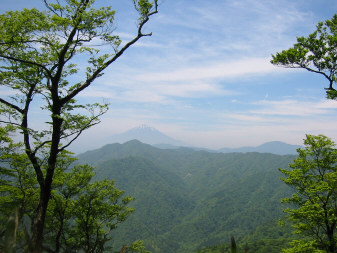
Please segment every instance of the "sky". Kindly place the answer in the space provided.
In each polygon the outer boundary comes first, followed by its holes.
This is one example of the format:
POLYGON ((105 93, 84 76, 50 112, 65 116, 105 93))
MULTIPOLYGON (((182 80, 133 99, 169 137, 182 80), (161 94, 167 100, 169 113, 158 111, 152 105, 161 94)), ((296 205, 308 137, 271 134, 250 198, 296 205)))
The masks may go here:
MULTIPOLYGON (((143 124, 150 126, 173 138, 194 146, 216 149, 226 147, 257 146, 269 141, 281 141, 291 144, 302 144, 306 134, 323 134, 337 141, 337 101, 327 100, 324 88, 329 85, 324 77, 298 69, 287 69, 273 66, 270 62, 272 54, 291 47, 299 36, 306 36, 314 31, 317 23, 331 18, 337 11, 337 2, 333 0, 280 0, 276 1, 264 0, 160 0, 159 13, 153 16, 145 27, 144 32, 152 32, 152 36, 143 38, 110 66, 102 77, 96 80, 92 86, 79 95, 80 101, 100 102, 105 101, 110 102, 110 109, 102 118, 102 122, 82 135, 72 147, 74 151, 83 151, 109 143, 109 137, 123 132, 143 124)), ((132 39, 137 30, 135 12, 132 7, 132 1, 96 0, 101 5, 111 4, 116 10, 115 34, 119 34, 124 43, 132 39)), ((40 0, 0 0, 0 11, 12 10, 42 6, 40 0)))

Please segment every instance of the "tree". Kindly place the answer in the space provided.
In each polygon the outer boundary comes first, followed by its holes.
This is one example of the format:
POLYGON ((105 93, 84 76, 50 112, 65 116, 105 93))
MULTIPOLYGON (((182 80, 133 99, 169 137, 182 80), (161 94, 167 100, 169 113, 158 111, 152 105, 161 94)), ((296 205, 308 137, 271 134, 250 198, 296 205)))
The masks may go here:
MULTIPOLYGON (((126 245, 124 248, 124 253, 129 253, 127 252, 134 253, 136 252, 141 253, 152 253, 149 251, 147 251, 143 245, 143 242, 141 241, 137 241, 133 243, 132 244, 132 245, 127 247, 126 245)), ((123 252, 119 252, 117 253, 121 253, 123 252)))
MULTIPOLYGON (((123 198, 123 192, 116 188, 112 180, 97 181, 91 182, 94 175, 93 167, 86 165, 72 164, 76 159, 71 157, 69 152, 63 150, 59 155, 57 160, 56 171, 53 182, 50 202, 47 209, 44 232, 45 238, 42 248, 50 252, 69 252, 78 251, 99 253, 109 249, 108 243, 112 236, 111 231, 116 228, 119 223, 123 221, 135 210, 127 206, 133 198, 127 196, 123 198)), ((17 228, 18 243, 11 243, 12 253, 25 247, 25 231, 33 218, 39 194, 39 187, 34 175, 34 171, 25 153, 5 152, 0 157, 2 161, 7 161, 7 170, 11 173, 2 174, 0 188, 0 217, 4 220, 0 225, 0 250, 8 251, 6 234, 9 230, 13 235, 11 227, 17 228), (18 212, 18 223, 8 227, 6 220, 11 218, 14 209, 18 212)), ((7 139, 8 134, 4 132, 0 135, 0 139, 7 139)))
POLYGON ((333 99, 337 98, 337 92, 334 87, 337 80, 336 71, 337 73, 337 56, 336 52, 337 46, 337 13, 331 18, 333 19, 318 23, 316 31, 311 34, 307 37, 301 37, 297 38, 297 42, 294 46, 275 55, 272 55, 271 63, 278 66, 282 66, 288 68, 298 68, 305 69, 311 72, 319 74, 325 77, 328 81, 329 85, 326 89, 328 98, 333 99))
POLYGON ((143 28, 152 15, 156 14, 158 6, 157 0, 132 0, 135 8, 139 14, 137 32, 134 38, 122 46, 120 38, 114 34, 114 19, 115 11, 110 7, 95 8, 95 0, 43 0, 47 11, 42 11, 35 9, 25 9, 21 11, 11 11, 0 15, 0 86, 8 88, 7 94, 16 94, 12 97, 6 96, 0 98, 0 121, 3 127, 9 126, 16 127, 16 133, 22 136, 23 148, 34 171, 39 188, 38 203, 34 214, 29 248, 29 252, 41 252, 43 243, 46 214, 51 197, 52 187, 58 156, 77 139, 82 132, 94 125, 99 123, 99 116, 105 113, 107 109, 107 104, 102 105, 97 103, 85 105, 79 104, 76 100, 77 95, 90 86, 114 62, 131 46, 144 36, 150 36, 152 33, 143 33, 143 28), (30 108, 38 103, 49 115, 46 125, 43 121, 34 128, 32 122, 32 116, 30 108), (93 45, 93 41, 110 47, 110 51, 106 52, 93 45), (81 68, 75 64, 79 56, 81 60, 81 68))
POLYGON ((296 232, 304 236, 304 240, 297 240, 292 242, 292 248, 285 250, 285 252, 330 252, 337 253, 337 247, 336 229, 337 221, 337 151, 335 143, 325 136, 321 135, 315 136, 311 135, 307 135, 304 141, 305 149, 298 149, 298 156, 290 166, 290 170, 280 169, 284 176, 283 181, 294 189, 295 193, 290 197, 282 199, 282 202, 291 204, 289 208, 285 209, 286 217, 292 222, 296 232))
POLYGON ((237 249, 235 239, 233 235, 231 235, 230 241, 230 245, 231 253, 237 253, 237 249))

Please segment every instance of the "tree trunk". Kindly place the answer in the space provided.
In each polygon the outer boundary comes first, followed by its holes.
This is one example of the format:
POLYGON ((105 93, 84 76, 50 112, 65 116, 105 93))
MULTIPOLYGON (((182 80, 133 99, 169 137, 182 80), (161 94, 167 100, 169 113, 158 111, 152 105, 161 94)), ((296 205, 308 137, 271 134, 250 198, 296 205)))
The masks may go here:
POLYGON ((29 247, 31 253, 38 253, 42 252, 43 236, 43 232, 45 224, 45 219, 49 201, 51 196, 51 190, 53 179, 53 177, 56 166, 57 159, 59 151, 58 147, 59 147, 61 133, 61 129, 63 121, 59 116, 61 113, 61 107, 59 103, 55 103, 53 107, 53 111, 55 116, 53 118, 53 131, 51 145, 49 155, 48 163, 48 167, 46 173, 45 179, 42 185, 40 183, 40 196, 39 203, 37 208, 36 215, 33 222, 32 232, 32 236, 31 241, 29 247))
POLYGON ((329 225, 327 229, 327 234, 329 242, 328 248, 328 252, 335 253, 337 253, 337 249, 335 244, 334 233, 334 225, 335 227, 334 223, 331 227, 329 225))
POLYGON ((42 252, 43 234, 45 219, 47 209, 51 191, 50 192, 51 187, 45 187, 47 186, 39 188, 41 192, 40 194, 40 198, 36 213, 36 215, 33 221, 32 228, 32 236, 30 241, 29 250, 30 253, 38 253, 42 252))

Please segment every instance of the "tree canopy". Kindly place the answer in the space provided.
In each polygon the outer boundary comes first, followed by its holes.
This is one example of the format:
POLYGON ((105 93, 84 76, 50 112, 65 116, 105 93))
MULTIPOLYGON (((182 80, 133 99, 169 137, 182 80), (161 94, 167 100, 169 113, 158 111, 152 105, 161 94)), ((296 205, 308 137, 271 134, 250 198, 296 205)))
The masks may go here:
POLYGON ((306 37, 301 37, 297 38, 297 42, 293 47, 278 53, 272 56, 271 63, 275 65, 290 68, 299 68, 307 70, 311 72, 319 74, 323 76, 328 80, 329 84, 327 88, 327 97, 333 99, 337 98, 337 92, 335 88, 337 78, 336 74, 337 70, 337 56, 336 52, 337 44, 337 13, 329 20, 318 23, 316 31, 306 37))
POLYGON ((303 240, 297 240, 292 242, 293 247, 284 251, 287 252, 297 252, 337 252, 336 230, 337 220, 337 153, 336 144, 328 138, 322 135, 315 136, 311 135, 307 135, 304 143, 306 149, 298 149, 298 157, 289 165, 290 169, 279 169, 286 176, 282 179, 285 183, 293 188, 295 192, 291 197, 285 198, 281 201, 292 204, 283 211, 287 214, 287 218, 292 222, 296 232, 303 236, 303 240))
POLYGON ((24 9, 20 11, 10 11, 0 14, 0 84, 5 93, 11 95, 0 97, 0 103, 1 127, 6 128, 11 127, 15 136, 21 136, 19 141, 23 144, 22 148, 32 168, 39 187, 38 192, 37 205, 32 220, 30 244, 30 252, 40 252, 43 243, 46 214, 52 194, 52 186, 57 167, 59 155, 69 147, 80 135, 83 131, 100 122, 99 117, 107 111, 108 105, 104 103, 81 104, 76 101, 77 95, 93 84, 96 79, 131 46, 144 36, 150 36, 152 33, 144 33, 143 29, 150 17, 158 12, 158 0, 132 0, 133 5, 138 14, 136 33, 133 39, 123 44, 115 30, 115 10, 110 6, 96 8, 95 0, 43 0, 46 10, 30 9, 24 9), (42 110, 47 112, 48 119, 38 123, 33 121, 33 115, 30 109, 38 104, 42 110), (108 51, 100 49, 103 44, 108 51), (77 65, 80 58, 81 66, 77 65))
MULTIPOLYGON (((43 250, 50 252, 68 252, 73 250, 87 252, 103 252, 109 249, 108 243, 111 238, 111 232, 133 212, 133 208, 127 207, 132 198, 128 196, 123 196, 123 192, 116 188, 113 180, 107 180, 91 182, 95 174, 93 166, 73 164, 76 159, 72 158, 70 153, 64 151, 59 155, 52 187, 51 197, 47 210, 45 222, 43 250)), ((6 173, 1 173, 0 178, 1 182, 0 189, 0 250, 15 252, 26 248, 28 238, 26 234, 29 230, 29 224, 34 217, 34 211, 37 206, 39 196, 38 185, 33 168, 26 154, 19 151, 17 152, 4 152, 0 157, 1 161, 6 161, 6 173), (7 241, 13 237, 5 234, 9 232, 7 220, 14 212, 17 217, 16 228, 17 232, 14 236, 12 245, 6 245, 7 241)), ((9 134, 3 133, 0 138, 5 139, 9 134)))

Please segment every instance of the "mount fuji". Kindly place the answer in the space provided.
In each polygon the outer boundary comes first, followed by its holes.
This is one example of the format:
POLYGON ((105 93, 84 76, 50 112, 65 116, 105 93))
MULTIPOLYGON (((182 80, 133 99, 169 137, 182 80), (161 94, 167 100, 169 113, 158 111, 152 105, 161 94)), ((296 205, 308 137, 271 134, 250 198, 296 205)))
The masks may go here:
POLYGON ((114 136, 109 137, 110 142, 113 143, 124 143, 128 141, 136 139, 144 143, 152 145, 161 146, 168 148, 172 145, 173 146, 186 146, 187 144, 180 141, 174 139, 162 133, 156 129, 147 125, 143 124, 143 125, 138 126, 120 134, 112 135, 114 136))

